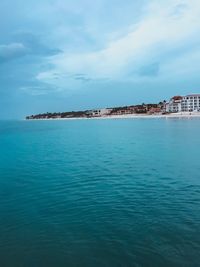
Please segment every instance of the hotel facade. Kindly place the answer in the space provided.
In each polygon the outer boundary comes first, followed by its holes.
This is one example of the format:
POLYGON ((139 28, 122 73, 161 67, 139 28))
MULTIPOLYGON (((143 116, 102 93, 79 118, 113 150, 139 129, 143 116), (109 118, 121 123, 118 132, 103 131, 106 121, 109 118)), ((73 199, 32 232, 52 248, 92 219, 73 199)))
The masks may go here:
POLYGON ((175 96, 170 99, 169 103, 166 103, 166 112, 174 113, 181 112, 200 112, 200 94, 191 94, 193 95, 179 96, 175 96))

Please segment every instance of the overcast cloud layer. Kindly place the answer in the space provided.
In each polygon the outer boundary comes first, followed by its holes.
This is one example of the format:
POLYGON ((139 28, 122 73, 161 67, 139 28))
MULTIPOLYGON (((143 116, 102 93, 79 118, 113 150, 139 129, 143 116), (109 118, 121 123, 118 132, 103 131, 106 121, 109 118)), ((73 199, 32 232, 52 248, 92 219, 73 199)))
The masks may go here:
POLYGON ((164 1, 152 0, 128 0, 124 1, 114 0, 107 1, 103 0, 77 0, 73 1, 55 0, 32 1, 18 0, 1 0, 0 7, 0 118, 21 118, 27 114, 51 111, 77 110, 95 107, 103 107, 115 105, 123 105, 144 102, 155 102, 169 97, 175 94, 200 93, 200 2, 196 0, 168 0, 164 1))

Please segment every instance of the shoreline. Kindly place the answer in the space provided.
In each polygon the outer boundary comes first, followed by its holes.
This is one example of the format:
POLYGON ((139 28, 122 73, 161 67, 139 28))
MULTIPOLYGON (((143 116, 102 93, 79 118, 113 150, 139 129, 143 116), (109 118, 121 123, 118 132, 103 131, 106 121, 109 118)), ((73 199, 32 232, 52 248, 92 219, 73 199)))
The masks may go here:
POLYGON ((73 118, 57 118, 33 119, 24 119, 27 121, 51 121, 56 120, 54 121, 65 120, 92 120, 111 119, 159 119, 181 118, 200 118, 200 112, 198 113, 177 113, 169 114, 161 115, 163 114, 151 115, 146 115, 148 114, 142 115, 131 114, 121 115, 104 116, 98 117, 93 117, 87 118, 81 117, 73 118))

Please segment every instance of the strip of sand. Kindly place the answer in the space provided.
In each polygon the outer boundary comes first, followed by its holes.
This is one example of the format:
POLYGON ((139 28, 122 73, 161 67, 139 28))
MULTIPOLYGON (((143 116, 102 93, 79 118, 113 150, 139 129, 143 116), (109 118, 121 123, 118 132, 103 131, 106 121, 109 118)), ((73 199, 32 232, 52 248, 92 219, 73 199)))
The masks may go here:
POLYGON ((73 118, 75 117, 69 118, 53 118, 47 119, 49 118, 43 119, 29 119, 32 120, 85 120, 104 119, 163 119, 161 118, 167 119, 174 118, 178 119, 187 118, 187 119, 194 118, 200 118, 200 112, 191 113, 187 112, 181 113, 162 114, 152 114, 154 115, 140 114, 141 115, 135 114, 117 115, 111 115, 98 117, 84 118, 73 118))

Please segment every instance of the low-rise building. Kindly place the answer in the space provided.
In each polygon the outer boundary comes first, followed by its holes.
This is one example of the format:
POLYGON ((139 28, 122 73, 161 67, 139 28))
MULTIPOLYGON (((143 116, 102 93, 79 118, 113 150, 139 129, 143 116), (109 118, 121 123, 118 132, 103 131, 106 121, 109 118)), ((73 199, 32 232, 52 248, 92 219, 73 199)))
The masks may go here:
POLYGON ((90 110, 85 113, 90 117, 99 117, 109 115, 111 113, 112 109, 106 108, 104 109, 100 109, 90 110))
POLYGON ((122 107, 117 107, 112 109, 111 114, 112 115, 123 115, 134 114, 135 112, 135 107, 133 106, 126 106, 122 107))
POLYGON ((151 107, 149 111, 148 112, 149 115, 157 114, 161 114, 162 112, 162 111, 161 107, 151 107))

